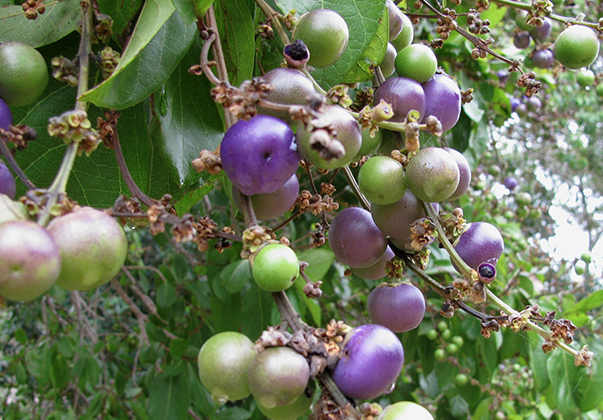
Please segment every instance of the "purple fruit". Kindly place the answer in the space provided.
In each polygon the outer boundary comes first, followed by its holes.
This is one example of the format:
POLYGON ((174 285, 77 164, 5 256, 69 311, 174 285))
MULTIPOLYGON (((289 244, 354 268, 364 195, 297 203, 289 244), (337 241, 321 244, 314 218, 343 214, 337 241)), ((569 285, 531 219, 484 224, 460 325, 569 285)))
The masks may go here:
POLYGON ((528 48, 531 42, 531 36, 529 32, 526 31, 522 32, 516 33, 513 39, 514 46, 519 49, 524 49, 528 48))
POLYGON ((543 20, 543 25, 539 27, 535 27, 532 29, 530 31, 533 37, 538 40, 542 41, 546 39, 551 33, 552 29, 552 20, 547 17, 546 16, 543 20))
POLYGON ((521 103, 516 107, 515 112, 521 117, 523 117, 527 115, 528 113, 528 109, 526 104, 525 103, 521 103))
POLYGON ((0 97, 0 129, 4 129, 4 130, 8 131, 8 127, 13 124, 13 118, 12 113, 8 105, 0 97))
POLYGON ((471 168, 468 161, 463 154, 454 149, 450 148, 443 148, 453 156, 458 166, 459 170, 459 183, 457 188, 453 194, 449 198, 449 200, 457 199, 464 195, 468 188, 470 184, 471 180, 471 168))
POLYGON ((354 274, 364 279, 369 280, 376 280, 385 278, 387 275, 386 270, 386 266, 387 262, 391 260, 395 255, 389 246, 387 246, 384 256, 374 264, 368 267, 363 268, 355 267, 350 268, 354 274))
POLYGON ((404 351, 401 343, 394 333, 381 325, 367 324, 355 328, 347 335, 343 346, 341 358, 333 370, 333 379, 344 395, 356 399, 372 399, 391 391, 402 369, 404 362, 404 351))
POLYGON ((369 315, 372 321, 377 324, 382 325, 396 333, 400 333, 412 330, 420 324, 425 314, 425 300, 421 290, 412 284, 404 283, 393 284, 389 283, 382 283, 375 288, 369 295, 367 302, 367 307, 369 315))
MULTIPOLYGON (((312 83, 303 73, 297 70, 288 68, 275 68, 265 74, 262 78, 265 82, 269 83, 274 89, 268 93, 266 100, 282 104, 299 104, 304 105, 308 103, 308 99, 316 93, 312 83)), ((291 121, 289 113, 284 111, 279 111, 269 110, 258 106, 258 113, 271 115, 287 121, 291 121)))
POLYGON ((403 14, 399 7, 391 0, 387 0, 386 5, 388 10, 389 18, 389 39, 390 41, 398 37, 402 30, 404 25, 403 14))
POLYGON ((423 88, 417 81, 404 77, 392 77, 384 82, 377 90, 375 96, 374 103, 378 104, 382 99, 391 104, 394 115, 389 121, 394 122, 404 122, 409 111, 414 110, 418 111, 422 119, 425 114, 426 98, 423 88))
POLYGON ((507 177, 503 182, 503 183, 507 189, 511 191, 515 189, 518 185, 518 180, 514 177, 507 177))
POLYGON ((387 245, 387 241, 384 235, 374 223, 370 212, 361 208, 355 207, 348 207, 336 215, 329 229, 329 242, 332 250, 336 257, 339 261, 352 267, 368 267, 376 263, 384 255, 387 245))
POLYGON ((510 99, 511 108, 511 112, 514 112, 518 106, 522 103, 518 98, 514 98, 514 97, 510 99))
POLYGON ((224 170, 227 176, 242 193, 248 195, 274 192, 288 180, 296 171, 299 161, 299 156, 293 133, 287 124, 274 117, 263 115, 257 115, 248 121, 241 120, 234 124, 226 133, 220 147, 220 153, 224 170))
POLYGON ((502 69, 497 71, 497 76, 499 79, 499 80, 503 81, 507 79, 509 75, 508 71, 502 69))
POLYGON ((541 102, 540 98, 539 98, 535 96, 531 96, 531 97, 526 99, 526 104, 529 110, 534 111, 539 111, 542 106, 542 102, 541 102))
POLYGON ((463 261, 470 267, 477 270, 481 263, 486 262, 496 265, 504 249, 504 242, 500 233, 496 227, 489 223, 485 222, 474 222, 469 224, 455 244, 455 249, 463 261))
POLYGON ((549 49, 544 49, 538 51, 533 54, 532 60, 534 64, 537 68, 547 69, 553 66, 554 60, 554 56, 553 52, 549 49))
POLYGON ((425 116, 434 115, 441 122, 443 133, 452 128, 459 120, 461 108, 461 94, 457 83, 447 75, 443 74, 436 74, 433 78, 423 84, 426 99, 425 116))
POLYGON ((0 161, 0 194, 6 194, 9 198, 14 199, 16 194, 16 183, 14 177, 4 162, 0 161))
MULTIPOLYGON (((290 179, 275 191, 271 193, 257 194, 250 197, 253 207, 255 215, 258 220, 270 220, 284 215, 295 203, 299 194, 299 182, 297 177, 294 173, 290 179)), ((236 207, 241 210, 241 193, 233 186, 233 201, 236 207)))

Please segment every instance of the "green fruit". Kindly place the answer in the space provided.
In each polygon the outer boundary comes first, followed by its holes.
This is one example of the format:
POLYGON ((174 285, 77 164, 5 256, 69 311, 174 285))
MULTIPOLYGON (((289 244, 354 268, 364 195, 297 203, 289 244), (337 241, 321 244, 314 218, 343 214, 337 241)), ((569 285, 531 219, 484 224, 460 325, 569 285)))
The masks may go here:
POLYGON ((455 376, 455 384, 459 386, 463 386, 468 384, 469 382, 469 377, 465 374, 460 373, 455 376))
POLYGON ((382 142, 384 130, 381 129, 373 133, 373 137, 371 137, 370 130, 366 129, 362 131, 362 143, 360 149, 352 161, 356 161, 360 160, 364 156, 372 156, 376 155, 379 148, 382 142))
POLYGON ((402 402, 398 402, 391 405, 387 406, 377 418, 376 420, 435 420, 429 411, 420 405, 413 402, 404 401, 402 402))
POLYGON ((529 212, 529 217, 533 219, 540 219, 542 216, 542 211, 538 208, 531 208, 529 212))
POLYGON ((592 64, 597 57, 599 52, 599 41, 595 32, 590 28, 580 25, 574 25, 569 27, 559 34, 556 40, 554 48, 555 58, 566 67, 572 69, 578 69, 592 64))
POLYGON ((418 151, 410 160, 406 169, 406 181, 408 186, 414 195, 419 199, 426 202, 439 202, 448 199, 456 190, 459 183, 460 175, 459 168, 453 156, 442 148, 430 147, 418 151))
POLYGON ((438 338, 438 332, 434 329, 430 329, 427 333, 426 335, 428 339, 432 341, 438 338))
POLYGON ((56 284, 61 287, 69 290, 88 291, 105 284, 118 274, 127 257, 128 243, 123 228, 114 218, 103 212, 92 208, 82 208, 55 219, 48 226, 48 230, 54 238, 61 252, 62 265, 60 274, 56 284))
POLYGON ((410 19, 404 14, 402 15, 403 23, 403 28, 400 34, 395 39, 390 41, 391 43, 395 47, 398 52, 410 45, 414 39, 414 30, 413 25, 410 19))
POLYGON ((444 331, 448 330, 448 324, 444 321, 440 321, 437 326, 437 328, 440 332, 444 332, 444 331))
POLYGON ((457 353, 459 349, 458 346, 452 343, 446 347, 446 351, 450 354, 455 354, 457 353))
POLYGON ((400 163, 391 157, 381 156, 376 156, 367 160, 360 170, 358 177, 359 186, 361 191, 371 203, 379 205, 386 205, 394 203, 401 199, 407 189, 404 180, 404 169, 400 163))
POLYGON ((200 350, 198 357, 198 367, 201 381, 211 394, 213 401, 220 405, 230 401, 235 401, 245 398, 251 394, 247 381, 247 373, 250 365, 256 355, 253 342, 243 334, 236 332, 223 332, 213 336, 204 343, 200 350))
POLYGON ((28 218, 26 209, 24 204, 18 201, 14 201, 4 194, 0 194, 0 225, 5 222, 16 220, 25 220, 28 218))
POLYGON ((525 218, 528 214, 528 210, 524 207, 518 207, 515 212, 516 216, 520 218, 525 218))
POLYGON ((459 347, 459 348, 463 346, 464 342, 463 338, 460 336, 454 336, 452 339, 452 343, 459 347))
POLYGON ((252 275, 259 288, 271 292, 277 292, 285 290, 292 286, 299 273, 299 261, 295 252, 288 246, 281 244, 270 244, 261 248, 253 258, 252 267, 252 275))
POLYGON ((301 16, 292 34, 292 41, 300 39, 305 43, 310 53, 308 64, 315 67, 321 68, 330 66, 339 60, 348 45, 349 33, 348 27, 345 21, 337 12, 327 9, 317 9, 306 13, 301 16))
POLYGON ((580 265, 576 265, 574 270, 577 275, 581 275, 584 274, 585 270, 584 266, 580 265))
POLYGON ((0 96, 8 105, 15 106, 22 106, 31 104, 40 96, 47 86, 49 78, 47 66, 45 60, 37 50, 26 44, 18 42, 7 42, 0 45, 0 96))
POLYGON ((301 395, 291 403, 283 406, 277 406, 272 408, 268 408, 262 405, 262 404, 257 398, 255 401, 260 411, 268 418, 272 420, 296 420, 305 413, 310 407, 313 401, 314 392, 316 387, 315 381, 310 381, 303 394, 301 395))
POLYGON ((438 64, 436 56, 431 48, 422 44, 412 44, 398 52, 395 61, 395 67, 399 76, 410 78, 420 83, 426 82, 434 76, 438 64))
POLYGON ((526 192, 523 192, 516 195, 515 199, 516 203, 521 206, 527 206, 531 204, 532 200, 532 198, 530 194, 526 192))
POLYGON ((599 83, 596 87, 595 91, 598 96, 603 97, 603 83, 599 83))
POLYGON ((440 348, 438 349, 436 349, 434 353, 434 358, 438 361, 442 361, 446 359, 447 358, 447 354, 445 350, 440 348))
POLYGON ((578 73, 576 79, 577 79, 577 83, 582 87, 586 87, 590 86, 594 83, 595 79, 595 74, 590 70, 589 70, 584 69, 579 72, 578 73))
POLYGON ((499 166, 495 165, 491 165, 488 169, 488 173, 493 176, 498 176, 501 172, 501 170, 499 166))
POLYGON ((586 252, 582 254, 580 258, 581 258, 582 262, 583 261, 587 264, 589 264, 590 263, 592 258, 590 252, 586 252))
POLYGON ((451 339, 452 333, 450 329, 447 329, 442 332, 442 336, 443 340, 447 341, 451 339))

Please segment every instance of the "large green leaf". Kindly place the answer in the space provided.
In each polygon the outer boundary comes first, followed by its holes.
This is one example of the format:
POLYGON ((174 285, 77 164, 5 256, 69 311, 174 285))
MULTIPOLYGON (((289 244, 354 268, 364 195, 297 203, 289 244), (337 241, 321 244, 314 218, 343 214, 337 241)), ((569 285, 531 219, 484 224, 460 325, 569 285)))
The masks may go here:
POLYGON ((583 412, 589 411, 595 408, 603 399, 603 371, 599 359, 593 359, 591 367, 587 368, 586 367, 574 368, 584 372, 580 382, 577 387, 577 391, 575 395, 578 405, 583 412))
POLYGON ((556 378, 551 381, 553 405, 549 404, 552 408, 558 410, 566 418, 573 418, 579 411, 575 401, 575 392, 578 385, 584 375, 584 370, 574 366, 574 358, 566 353, 559 350, 557 350, 548 358, 546 367, 550 378, 556 378))
POLYGON ((198 157, 202 149, 215 150, 221 142, 224 130, 222 122, 215 103, 210 95, 211 85, 207 78, 191 75, 188 71, 191 65, 198 63, 201 47, 196 41, 193 47, 179 64, 166 82, 161 92, 154 96, 154 112, 159 123, 158 140, 173 176, 180 186, 189 186, 199 182, 200 175, 193 170, 191 164, 192 160, 198 157))
POLYGON ((564 316, 568 316, 571 314, 578 314, 583 313, 595 308, 601 307, 603 304, 603 289, 594 292, 590 294, 584 298, 574 305, 566 307, 564 307, 564 316))
POLYGON ((93 103, 97 106, 121 110, 134 105, 148 97, 164 83, 186 53, 194 39, 197 30, 194 24, 185 24, 179 14, 175 12, 170 2, 171 12, 166 18, 164 15, 170 7, 157 8, 157 3, 149 1, 145 5, 134 34, 119 64, 112 75, 99 85, 82 95, 81 100, 93 103), (157 27, 160 21, 162 26, 157 27))
POLYGON ((278 0, 277 3, 285 13, 293 9, 297 10, 298 15, 310 10, 324 8, 336 11, 343 17, 349 27, 349 40, 347 48, 340 59, 332 66, 322 69, 317 69, 313 74, 317 81, 326 88, 345 81, 349 83, 369 80, 373 76, 361 70, 367 66, 367 60, 377 60, 381 54, 384 54, 387 41, 380 32, 379 38, 371 45, 380 26, 384 15, 385 2, 380 0, 351 0, 347 1, 327 0, 278 0))
POLYGON ((114 40, 119 41, 130 26, 132 20, 140 10, 144 4, 144 0, 130 0, 126 1, 120 0, 98 0, 98 4, 100 12, 109 15, 113 21, 112 29, 114 40))
POLYGON ((188 417, 188 409, 191 403, 187 377, 184 373, 186 365, 177 363, 182 368, 179 374, 168 370, 157 375, 150 384, 148 406, 148 412, 152 420, 163 420, 182 419, 188 417))
POLYGON ((4 6, 0 7, 0 43, 12 41, 22 42, 37 48, 41 46, 48 45, 61 39, 75 30, 80 20, 81 14, 81 9, 79 6, 79 0, 66 0, 60 1, 45 2, 46 12, 34 20, 27 19, 21 6, 4 6))

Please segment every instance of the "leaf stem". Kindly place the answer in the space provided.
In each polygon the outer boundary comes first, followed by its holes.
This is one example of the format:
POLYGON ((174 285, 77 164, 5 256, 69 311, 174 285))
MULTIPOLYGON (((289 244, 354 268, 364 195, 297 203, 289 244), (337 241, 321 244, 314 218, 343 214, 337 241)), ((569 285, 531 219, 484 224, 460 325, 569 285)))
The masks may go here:
POLYGON ((271 22, 284 46, 290 44, 290 40, 278 17, 279 13, 274 10, 263 0, 255 0, 257 5, 271 22))

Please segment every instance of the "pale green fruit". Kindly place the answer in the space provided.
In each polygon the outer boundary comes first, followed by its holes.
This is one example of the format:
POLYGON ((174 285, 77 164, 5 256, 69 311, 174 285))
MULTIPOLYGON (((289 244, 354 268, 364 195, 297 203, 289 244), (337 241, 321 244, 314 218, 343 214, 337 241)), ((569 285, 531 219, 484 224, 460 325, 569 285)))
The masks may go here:
POLYGON ((287 289, 292 286, 299 273, 299 261, 295 252, 288 246, 281 244, 269 244, 260 249, 254 257, 252 264, 252 275, 259 288, 271 292, 279 292, 287 289))
POLYGON ((310 381, 304 392, 296 399, 291 403, 283 406, 279 406, 271 408, 268 408, 262 405, 260 401, 256 399, 256 403, 260 411, 268 418, 272 420, 295 420, 304 414, 310 407, 312 403, 315 389, 315 381, 310 381))
POLYGON ((413 402, 403 401, 387 406, 377 418, 377 420, 434 420, 434 419, 430 412, 420 405, 413 402))

